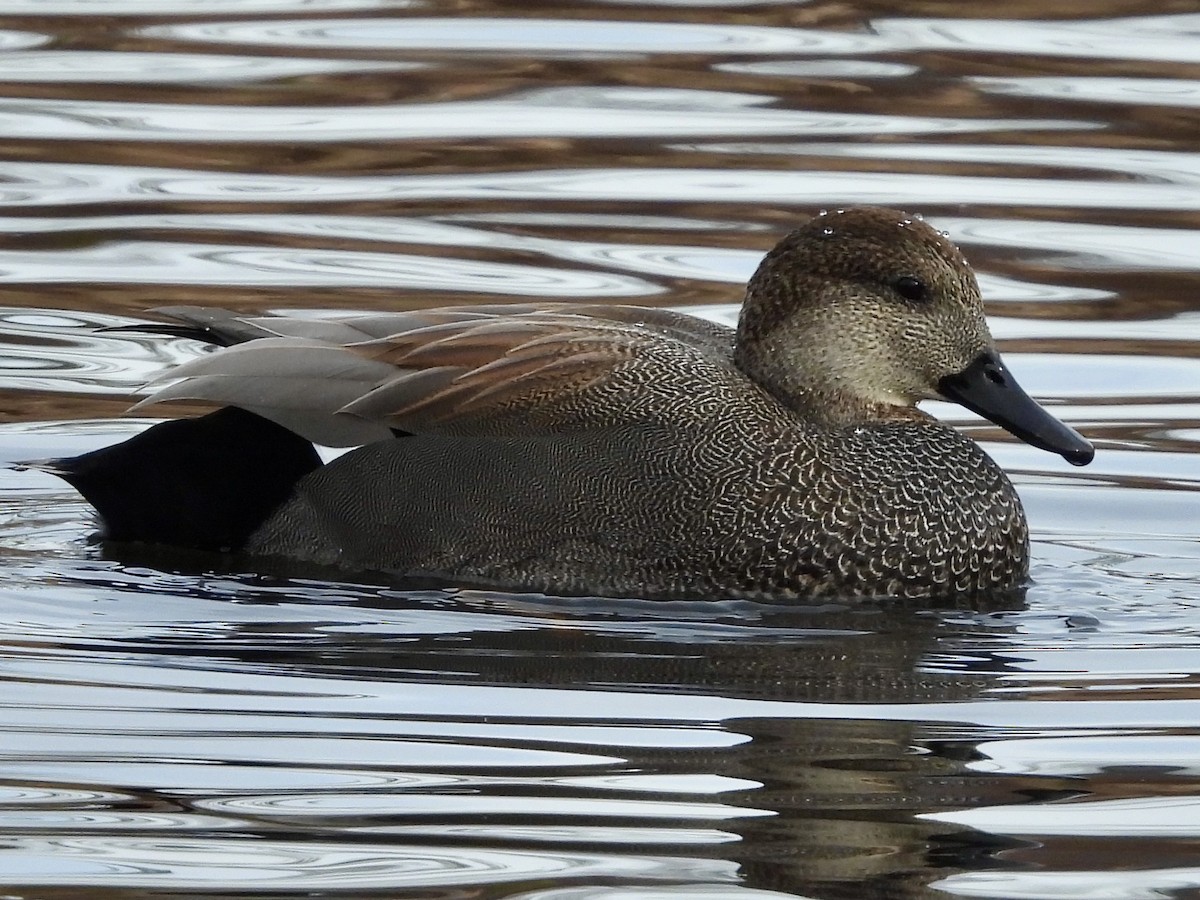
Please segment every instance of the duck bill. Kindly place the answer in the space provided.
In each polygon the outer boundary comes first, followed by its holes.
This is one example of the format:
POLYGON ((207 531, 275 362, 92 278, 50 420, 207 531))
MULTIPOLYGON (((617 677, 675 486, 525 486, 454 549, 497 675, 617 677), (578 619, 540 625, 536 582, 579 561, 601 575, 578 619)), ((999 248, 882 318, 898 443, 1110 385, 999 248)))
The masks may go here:
POLYGON ((985 351, 962 372, 942 378, 937 388, 941 395, 988 419, 1034 447, 1059 454, 1071 464, 1079 466, 1090 464, 1094 456, 1094 447, 1077 432, 1048 413, 1021 388, 994 351, 985 351))

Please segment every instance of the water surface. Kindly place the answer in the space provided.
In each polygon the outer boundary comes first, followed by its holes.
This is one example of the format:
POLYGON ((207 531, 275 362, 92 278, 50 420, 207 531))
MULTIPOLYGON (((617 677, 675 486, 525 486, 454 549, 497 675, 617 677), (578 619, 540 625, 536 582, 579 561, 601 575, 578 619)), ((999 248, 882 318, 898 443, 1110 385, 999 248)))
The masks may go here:
POLYGON ((1034 532, 1034 584, 1025 598, 972 609, 572 600, 446 589, 424 591, 258 574, 184 571, 162 559, 108 558, 89 545, 87 507, 67 486, 37 471, 0 470, 0 887, 11 897, 311 896, 579 900, 816 897, 1198 897, 1200 889, 1200 298, 1199 7, 1190 2, 927 3, 851 2, 458 3, 424 0, 0 0, 0 462, 71 454, 125 438, 152 421, 126 415, 134 390, 169 366, 204 351, 195 343, 96 330, 137 320, 148 307, 182 303, 312 313, 555 298, 671 306, 732 322, 744 281, 776 237, 815 210, 871 202, 904 207, 951 233, 978 269, 994 332, 1024 387, 1097 442, 1097 462, 1082 471, 1015 441, 953 405, 929 406, 982 441, 1018 483, 1034 532))

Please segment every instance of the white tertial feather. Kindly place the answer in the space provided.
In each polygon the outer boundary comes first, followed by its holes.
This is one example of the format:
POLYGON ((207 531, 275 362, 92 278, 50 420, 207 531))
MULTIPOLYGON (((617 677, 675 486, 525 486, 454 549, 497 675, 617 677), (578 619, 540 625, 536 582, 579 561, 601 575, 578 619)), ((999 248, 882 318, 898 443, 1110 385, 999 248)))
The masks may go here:
POLYGON ((314 442, 330 446, 352 446, 388 437, 392 434, 385 424, 368 422, 339 411, 397 371, 390 365, 363 358, 344 348, 314 341, 292 338, 272 338, 257 340, 201 357, 174 369, 147 386, 153 392, 133 408, 140 409, 153 404, 173 400, 192 400, 235 406, 260 414, 314 442))
POLYGON ((314 376, 372 385, 394 374, 393 366, 365 358, 343 347, 314 340, 295 338, 266 338, 241 344, 199 357, 166 372, 148 386, 200 375, 242 376, 248 379, 261 377, 314 376))

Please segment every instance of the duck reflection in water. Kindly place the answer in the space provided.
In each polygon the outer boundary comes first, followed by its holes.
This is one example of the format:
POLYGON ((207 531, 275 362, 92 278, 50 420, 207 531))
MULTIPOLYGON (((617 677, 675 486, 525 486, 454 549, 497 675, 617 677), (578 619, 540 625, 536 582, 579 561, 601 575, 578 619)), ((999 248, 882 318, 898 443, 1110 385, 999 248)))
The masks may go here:
MULTIPOLYGON (((520 852, 554 874, 579 855, 591 859, 583 884, 615 880, 614 895, 760 898, 755 890, 824 898, 907 898, 941 896, 928 885, 961 871, 1004 865, 1001 853, 1021 843, 938 821, 929 813, 1029 802, 1079 790, 1073 779, 976 772, 977 744, 997 736, 988 727, 950 722, 970 715, 972 701, 1005 684, 1014 661, 986 649, 977 632, 1004 625, 1020 600, 985 600, 983 612, 913 612, 916 605, 888 600, 833 604, 767 604, 742 601, 656 602, 558 598, 464 590, 452 596, 344 588, 342 603, 380 626, 330 629, 329 614, 288 616, 280 596, 295 604, 304 588, 244 577, 235 595, 242 605, 263 604, 283 625, 223 626, 187 652, 237 670, 285 672, 319 698, 313 729, 332 729, 348 750, 326 764, 339 772, 323 806, 275 820, 264 801, 254 828, 270 839, 284 822, 299 842, 326 843, 386 833, 396 855, 419 858, 428 845, 456 847, 467 862, 490 850, 520 852), (361 789, 349 774, 357 770, 365 783, 393 781, 379 800, 348 817, 336 796, 361 789), (460 751, 441 762, 409 747, 431 739, 447 740, 460 751), (392 748, 389 765, 379 762, 380 742, 392 748)), ((565 886, 557 875, 563 896, 610 896, 601 887, 565 886)), ((133 655, 159 653, 157 645, 134 641, 125 649, 133 655)), ((312 600, 325 610, 330 588, 322 586, 312 600)))
POLYGON ((663 309, 563 304, 464 307, 313 320, 180 307, 161 311, 183 325, 161 327, 226 347, 166 373, 145 404, 186 398, 225 406, 206 417, 163 423, 122 444, 49 465, 94 504, 109 541, 163 544, 518 590, 656 598, 970 597, 1020 589, 1029 575, 1029 538, 1022 506, 1007 476, 973 441, 916 408, 922 399, 956 400, 1022 439, 1083 466, 1093 458, 1092 445, 1029 399, 1003 365, 988 329, 975 276, 955 244, 920 219, 882 208, 855 208, 818 215, 779 241, 752 276, 736 330, 663 309), (358 448, 323 466, 311 443, 358 448))

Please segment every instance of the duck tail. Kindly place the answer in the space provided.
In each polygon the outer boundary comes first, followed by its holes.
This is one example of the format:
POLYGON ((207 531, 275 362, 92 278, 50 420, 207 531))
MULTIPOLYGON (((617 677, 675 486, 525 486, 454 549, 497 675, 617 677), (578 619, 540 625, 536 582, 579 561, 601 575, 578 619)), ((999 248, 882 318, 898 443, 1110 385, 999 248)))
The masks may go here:
POLYGON ((218 551, 239 550, 254 531, 290 496, 297 481, 322 464, 312 444, 281 426, 246 410, 230 406, 201 417, 163 422, 126 441, 72 458, 53 460, 36 466, 66 480, 98 511, 103 539, 121 542, 140 542, 218 551))

